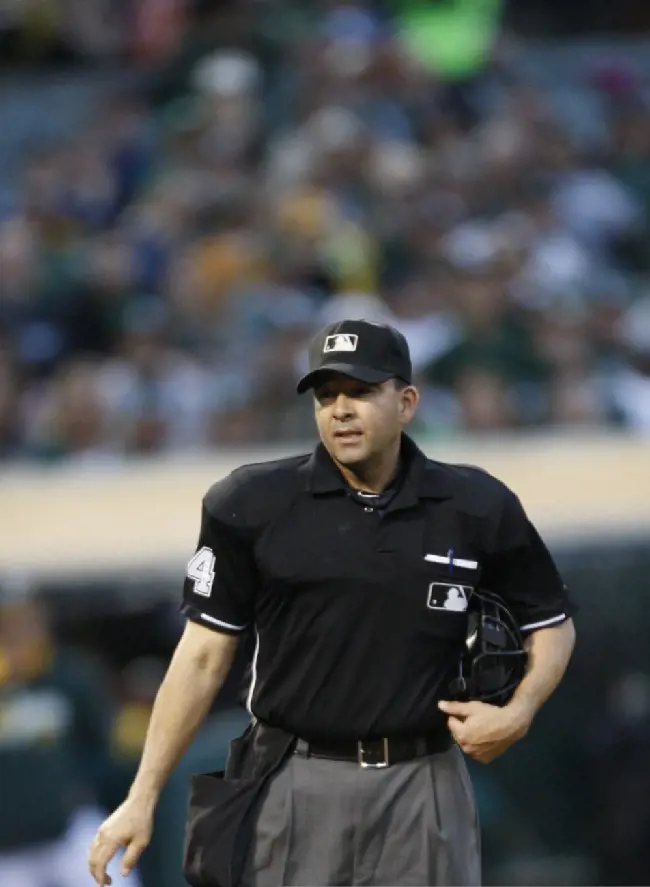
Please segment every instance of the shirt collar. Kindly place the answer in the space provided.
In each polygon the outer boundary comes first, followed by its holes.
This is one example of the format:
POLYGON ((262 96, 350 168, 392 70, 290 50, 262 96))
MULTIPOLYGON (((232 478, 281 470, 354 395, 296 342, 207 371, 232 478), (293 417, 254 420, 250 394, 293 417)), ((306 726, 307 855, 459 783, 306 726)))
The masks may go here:
MULTIPOLYGON (((402 434, 401 458, 405 461, 406 476, 397 493, 389 505, 388 511, 415 506, 421 498, 444 499, 451 498, 454 494, 452 480, 442 464, 428 460, 426 456, 408 435, 402 434)), ((347 486, 322 442, 316 447, 305 466, 307 475, 307 489, 314 495, 318 495, 347 490, 347 486)))

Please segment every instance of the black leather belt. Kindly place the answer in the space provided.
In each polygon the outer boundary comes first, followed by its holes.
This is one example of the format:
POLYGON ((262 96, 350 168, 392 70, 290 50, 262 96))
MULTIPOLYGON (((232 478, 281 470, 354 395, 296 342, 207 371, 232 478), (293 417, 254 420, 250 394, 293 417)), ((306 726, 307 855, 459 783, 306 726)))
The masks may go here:
POLYGON ((309 757, 321 758, 340 761, 356 762, 364 769, 377 769, 412 760, 421 757, 446 751, 453 745, 452 736, 445 730, 439 734, 412 738, 385 738, 354 741, 322 742, 312 742, 300 740, 296 749, 296 753, 309 757))

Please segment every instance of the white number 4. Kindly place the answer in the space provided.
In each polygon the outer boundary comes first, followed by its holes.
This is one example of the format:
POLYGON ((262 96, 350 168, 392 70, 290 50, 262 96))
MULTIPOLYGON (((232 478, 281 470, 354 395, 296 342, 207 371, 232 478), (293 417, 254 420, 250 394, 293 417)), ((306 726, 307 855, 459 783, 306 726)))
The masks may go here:
POLYGON ((188 563, 187 570, 187 576, 194 581, 194 591, 198 594, 207 597, 211 596, 214 578, 214 571, 215 557, 212 551, 207 547, 202 547, 195 554, 188 563))

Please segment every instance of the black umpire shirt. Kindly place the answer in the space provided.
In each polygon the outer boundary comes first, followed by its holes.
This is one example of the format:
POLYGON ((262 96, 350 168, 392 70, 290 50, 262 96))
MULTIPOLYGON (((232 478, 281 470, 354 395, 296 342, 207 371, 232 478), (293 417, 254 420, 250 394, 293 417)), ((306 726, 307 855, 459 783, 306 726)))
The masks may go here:
POLYGON ((429 461, 409 437, 403 436, 400 480, 384 504, 352 492, 321 444, 309 455, 241 467, 211 487, 203 499, 200 535, 195 555, 189 562, 182 609, 188 618, 216 631, 239 634, 250 628, 257 633, 247 705, 257 719, 307 739, 343 739, 419 735, 439 730, 445 719, 436 704, 445 694, 465 638, 467 600, 478 585, 502 595, 525 632, 563 622, 573 611, 553 560, 512 490, 481 469, 429 461))

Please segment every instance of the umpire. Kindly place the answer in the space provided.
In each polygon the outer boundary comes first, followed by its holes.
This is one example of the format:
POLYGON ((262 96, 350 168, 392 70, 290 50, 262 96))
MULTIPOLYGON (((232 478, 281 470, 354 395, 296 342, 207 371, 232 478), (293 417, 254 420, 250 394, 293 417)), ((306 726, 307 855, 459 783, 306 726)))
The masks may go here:
POLYGON ((106 884, 105 867, 120 845, 127 848, 124 871, 133 866, 150 838, 156 802, 164 783, 208 711, 229 670, 240 637, 250 629, 256 638, 247 699, 253 721, 243 736, 233 741, 226 774, 204 774, 193 779, 184 864, 186 879, 198 887, 305 885, 474 885, 480 883, 479 829, 473 794, 462 753, 487 764, 526 734, 534 717, 564 675, 574 644, 573 609, 550 555, 514 493, 483 470, 429 461, 404 432, 419 404, 406 340, 393 328, 363 321, 342 321, 323 329, 310 345, 310 372, 298 383, 298 393, 312 390, 320 442, 313 454, 242 467, 211 487, 204 498, 198 546, 188 565, 183 606, 188 621, 155 704, 140 768, 126 800, 101 827, 90 849, 90 869, 98 885, 106 884), (466 640, 468 602, 479 586, 500 594, 526 638, 528 669, 507 705, 450 701, 448 689, 466 640))

